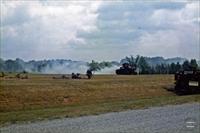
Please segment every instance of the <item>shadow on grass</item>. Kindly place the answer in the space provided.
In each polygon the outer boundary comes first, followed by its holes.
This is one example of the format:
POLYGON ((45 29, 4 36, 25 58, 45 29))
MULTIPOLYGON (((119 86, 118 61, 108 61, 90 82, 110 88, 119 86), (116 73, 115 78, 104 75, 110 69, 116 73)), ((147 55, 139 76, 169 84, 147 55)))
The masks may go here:
POLYGON ((179 91, 175 89, 175 85, 168 85, 170 86, 165 86, 162 88, 168 91, 172 92, 179 96, 189 95, 193 95, 200 94, 200 88, 194 88, 196 89, 192 88, 188 88, 187 90, 179 89, 179 91))

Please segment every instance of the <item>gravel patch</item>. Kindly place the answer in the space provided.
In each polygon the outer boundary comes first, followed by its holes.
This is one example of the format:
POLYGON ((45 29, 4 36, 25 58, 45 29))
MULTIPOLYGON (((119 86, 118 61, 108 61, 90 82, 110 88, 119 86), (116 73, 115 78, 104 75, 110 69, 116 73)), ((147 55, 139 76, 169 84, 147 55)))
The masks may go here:
POLYGON ((33 123, 21 124, 15 124, 0 128, 0 133, 176 133, 200 133, 200 103, 191 103, 193 104, 172 105, 161 107, 156 107, 147 109, 139 110, 132 110, 121 112, 116 112, 93 116, 87 116, 75 118, 66 118, 62 119, 37 122, 33 123))

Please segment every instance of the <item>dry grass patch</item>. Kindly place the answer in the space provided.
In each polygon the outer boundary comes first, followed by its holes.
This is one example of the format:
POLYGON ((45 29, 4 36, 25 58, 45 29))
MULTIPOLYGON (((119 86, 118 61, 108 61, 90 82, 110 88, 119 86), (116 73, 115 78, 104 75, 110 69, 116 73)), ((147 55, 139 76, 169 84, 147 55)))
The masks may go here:
POLYGON ((97 114, 106 112, 119 111, 130 109, 146 108, 154 106, 159 106, 169 104, 179 104, 189 102, 200 102, 200 95, 180 96, 175 95, 173 92, 166 91, 165 87, 173 85, 174 82, 173 75, 142 75, 128 76, 106 75, 100 75, 94 76, 94 78, 90 80, 84 79, 79 80, 65 79, 55 79, 51 78, 56 75, 29 75, 29 79, 4 79, 6 78, 0 80, 0 123, 4 124, 8 122, 27 121, 38 120, 48 118, 71 117, 84 115, 97 114))

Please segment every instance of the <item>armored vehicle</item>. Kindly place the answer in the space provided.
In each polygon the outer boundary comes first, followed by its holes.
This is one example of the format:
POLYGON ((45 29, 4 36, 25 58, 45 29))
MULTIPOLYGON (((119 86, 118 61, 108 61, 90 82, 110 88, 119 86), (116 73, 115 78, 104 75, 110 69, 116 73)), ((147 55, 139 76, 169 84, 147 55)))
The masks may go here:
POLYGON ((120 66, 120 69, 117 69, 116 72, 117 75, 134 75, 138 74, 134 71, 137 69, 135 67, 131 67, 129 63, 123 63, 121 68, 120 66))
POLYGON ((200 92, 200 71, 198 70, 193 70, 191 71, 180 71, 175 74, 175 91, 179 94, 188 94, 200 92))

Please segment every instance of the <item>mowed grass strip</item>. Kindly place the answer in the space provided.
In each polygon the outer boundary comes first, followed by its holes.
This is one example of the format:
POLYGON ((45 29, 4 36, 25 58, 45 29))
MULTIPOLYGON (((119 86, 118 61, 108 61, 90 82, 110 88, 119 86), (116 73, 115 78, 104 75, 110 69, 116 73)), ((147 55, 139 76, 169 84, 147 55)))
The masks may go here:
POLYGON ((169 104, 180 104, 190 102, 200 102, 200 95, 177 96, 172 92, 167 91, 165 88, 172 86, 174 82, 174 78, 173 75, 135 75, 129 76, 107 75, 95 75, 93 79, 89 80, 85 79, 76 80, 68 79, 52 79, 53 75, 29 75, 29 79, 1 79, 0 86, 0 124, 2 125, 8 123, 14 123, 22 121, 30 121, 68 117, 74 117, 86 115, 98 114, 108 112, 121 111, 129 109, 138 109, 156 106, 161 106, 169 104))

